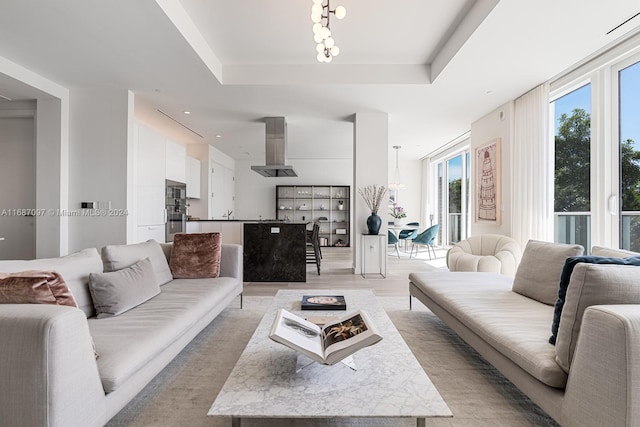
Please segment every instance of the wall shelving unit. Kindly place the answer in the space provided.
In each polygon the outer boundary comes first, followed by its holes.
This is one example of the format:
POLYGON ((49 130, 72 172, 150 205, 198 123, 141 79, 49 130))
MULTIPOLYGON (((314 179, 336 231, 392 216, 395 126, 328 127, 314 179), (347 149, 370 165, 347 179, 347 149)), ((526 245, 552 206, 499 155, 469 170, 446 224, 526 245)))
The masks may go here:
POLYGON ((297 222, 309 222, 318 220, 320 224, 320 246, 350 246, 351 241, 350 224, 350 186, 310 185, 303 186, 279 185, 276 189, 276 219, 297 222))

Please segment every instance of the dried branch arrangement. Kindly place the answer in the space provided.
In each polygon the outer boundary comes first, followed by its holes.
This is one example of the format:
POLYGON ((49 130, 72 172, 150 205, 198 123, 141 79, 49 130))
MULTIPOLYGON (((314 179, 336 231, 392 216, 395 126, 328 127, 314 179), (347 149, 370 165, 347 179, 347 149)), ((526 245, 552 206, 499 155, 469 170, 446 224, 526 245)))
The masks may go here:
POLYGON ((372 213, 377 214, 380 206, 385 197, 387 190, 386 186, 368 185, 362 189, 358 188, 359 193, 365 201, 372 213))

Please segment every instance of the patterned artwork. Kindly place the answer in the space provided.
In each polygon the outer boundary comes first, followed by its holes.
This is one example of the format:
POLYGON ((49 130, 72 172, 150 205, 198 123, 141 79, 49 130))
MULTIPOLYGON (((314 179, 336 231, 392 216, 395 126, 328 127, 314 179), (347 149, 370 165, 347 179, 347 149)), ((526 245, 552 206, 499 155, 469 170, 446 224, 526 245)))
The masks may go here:
POLYGON ((475 166, 476 182, 476 221, 482 221, 493 222, 500 226, 501 221, 500 164, 500 139, 498 138, 476 149, 476 162, 475 166))

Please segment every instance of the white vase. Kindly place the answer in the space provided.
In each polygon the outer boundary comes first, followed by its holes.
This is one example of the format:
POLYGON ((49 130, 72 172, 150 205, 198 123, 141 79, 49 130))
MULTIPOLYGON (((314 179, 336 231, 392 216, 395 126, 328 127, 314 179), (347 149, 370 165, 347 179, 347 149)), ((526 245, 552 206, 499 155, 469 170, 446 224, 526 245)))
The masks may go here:
POLYGON ((403 225, 404 225, 404 219, 402 218, 395 218, 394 221, 394 226, 399 227, 403 225))

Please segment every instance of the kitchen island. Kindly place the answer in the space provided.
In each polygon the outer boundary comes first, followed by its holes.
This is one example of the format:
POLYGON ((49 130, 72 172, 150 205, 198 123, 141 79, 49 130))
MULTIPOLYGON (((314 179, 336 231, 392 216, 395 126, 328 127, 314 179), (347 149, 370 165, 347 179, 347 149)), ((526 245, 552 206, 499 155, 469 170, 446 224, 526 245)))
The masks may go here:
POLYGON ((271 222, 263 221, 252 223, 244 223, 244 240, 243 245, 244 257, 243 266, 245 282, 306 282, 306 223, 280 222, 271 222))

